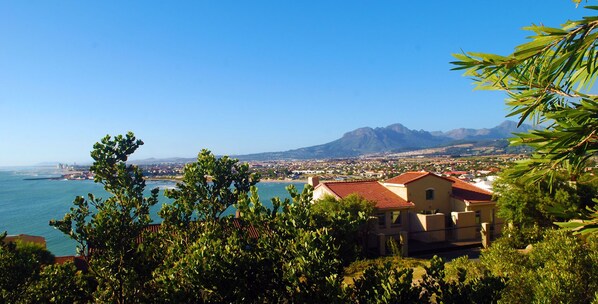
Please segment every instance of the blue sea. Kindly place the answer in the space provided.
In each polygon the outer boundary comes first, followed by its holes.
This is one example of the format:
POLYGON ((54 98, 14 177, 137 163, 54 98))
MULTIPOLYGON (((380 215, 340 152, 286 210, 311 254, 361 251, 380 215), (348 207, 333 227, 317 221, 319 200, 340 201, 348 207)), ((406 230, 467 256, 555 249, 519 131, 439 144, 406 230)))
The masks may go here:
MULTIPOLYGON (((7 231, 9 235, 25 234, 43 236, 46 240, 48 249, 57 256, 70 255, 75 255, 75 243, 59 231, 48 225, 50 219, 62 219, 72 206, 72 202, 76 196, 85 196, 90 193, 103 198, 109 197, 100 184, 87 180, 50 180, 46 179, 32 180, 25 180, 29 178, 60 177, 62 172, 56 169, 48 167, 32 167, 0 168, 0 233, 7 231)), ((257 185, 261 201, 268 206, 272 197, 289 197, 285 187, 293 183, 298 190, 302 190, 304 186, 302 182, 290 183, 261 183, 257 185)), ((149 196, 149 190, 158 187, 160 191, 159 204, 151 209, 153 220, 159 223, 160 219, 157 214, 162 204, 172 202, 163 195, 165 188, 175 186, 175 182, 163 181, 148 181, 146 188, 149 196)))

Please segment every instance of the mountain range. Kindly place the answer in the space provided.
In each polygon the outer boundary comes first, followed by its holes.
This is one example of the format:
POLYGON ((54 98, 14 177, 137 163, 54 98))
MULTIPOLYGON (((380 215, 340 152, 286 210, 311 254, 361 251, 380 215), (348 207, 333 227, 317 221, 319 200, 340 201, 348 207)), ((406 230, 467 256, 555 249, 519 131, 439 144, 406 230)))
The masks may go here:
POLYGON ((243 155, 236 155, 235 157, 244 160, 316 159, 355 157, 370 154, 406 152, 415 150, 440 147, 467 142, 471 143, 503 140, 513 137, 512 133, 523 133, 533 128, 529 125, 523 124, 518 127, 516 122, 506 121, 493 128, 473 129, 462 128, 451 130, 446 132, 438 131, 412 130, 399 123, 377 128, 363 127, 346 133, 340 138, 331 142, 319 145, 280 152, 271 152, 243 155))
MULTIPOLYGON (((365 127, 356 129, 346 133, 340 138, 331 142, 319 145, 279 152, 270 152, 242 155, 230 155, 243 161, 286 160, 296 159, 297 160, 343 158, 356 157, 364 155, 406 152, 432 148, 445 148, 443 153, 459 154, 468 149, 463 150, 459 146, 465 143, 480 147, 491 147, 497 150, 504 150, 508 145, 507 139, 513 137, 513 133, 525 133, 534 127, 524 124, 518 127, 516 122, 507 120, 495 127, 478 129, 460 128, 445 132, 439 131, 412 130, 399 123, 377 128, 365 127)), ((186 163, 195 161, 195 158, 178 158, 171 158, 134 160, 130 162, 138 164, 174 163, 186 163)))

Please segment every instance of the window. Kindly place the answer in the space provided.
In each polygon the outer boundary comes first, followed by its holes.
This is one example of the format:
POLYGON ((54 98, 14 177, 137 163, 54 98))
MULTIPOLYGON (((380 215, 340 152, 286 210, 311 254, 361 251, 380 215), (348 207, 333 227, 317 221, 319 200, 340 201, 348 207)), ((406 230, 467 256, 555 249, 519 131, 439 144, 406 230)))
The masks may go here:
POLYGON ((386 218, 385 213, 380 213, 376 215, 378 219, 378 225, 383 228, 386 226, 386 218))
POLYGON ((434 200, 434 189, 427 189, 425 193, 426 197, 426 200, 434 200))
POLYGON ((401 224, 401 212, 399 211, 392 211, 391 214, 391 225, 396 226, 402 225, 401 224))
POLYGON ((481 211, 475 211, 475 220, 476 224, 480 224, 481 222, 481 211))

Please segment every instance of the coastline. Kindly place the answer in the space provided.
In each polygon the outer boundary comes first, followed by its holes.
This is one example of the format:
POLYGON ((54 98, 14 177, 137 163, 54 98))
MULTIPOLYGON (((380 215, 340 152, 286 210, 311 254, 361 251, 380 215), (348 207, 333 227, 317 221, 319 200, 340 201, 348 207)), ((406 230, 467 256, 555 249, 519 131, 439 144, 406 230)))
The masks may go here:
MULTIPOLYGON (((307 179, 288 180, 268 179, 261 179, 258 184, 261 183, 300 183, 307 184, 307 179)), ((168 178, 160 178, 152 177, 150 178, 145 178, 146 181, 159 181, 178 182, 182 182, 182 179, 168 178)))
POLYGON ((265 179, 261 179, 258 184, 261 183, 300 183, 307 184, 307 179, 288 180, 283 180, 265 179))

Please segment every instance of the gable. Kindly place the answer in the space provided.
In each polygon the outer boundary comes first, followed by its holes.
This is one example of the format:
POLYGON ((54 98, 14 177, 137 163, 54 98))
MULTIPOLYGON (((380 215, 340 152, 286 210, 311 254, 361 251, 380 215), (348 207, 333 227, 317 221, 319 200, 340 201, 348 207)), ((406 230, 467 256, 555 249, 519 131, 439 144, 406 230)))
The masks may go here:
POLYGON ((425 178, 434 178, 439 180, 437 181, 442 181, 452 183, 452 180, 444 177, 439 176, 430 172, 421 171, 417 172, 407 172, 393 178, 389 179, 384 182, 387 184, 395 184, 406 185, 411 183, 416 182, 425 178))

